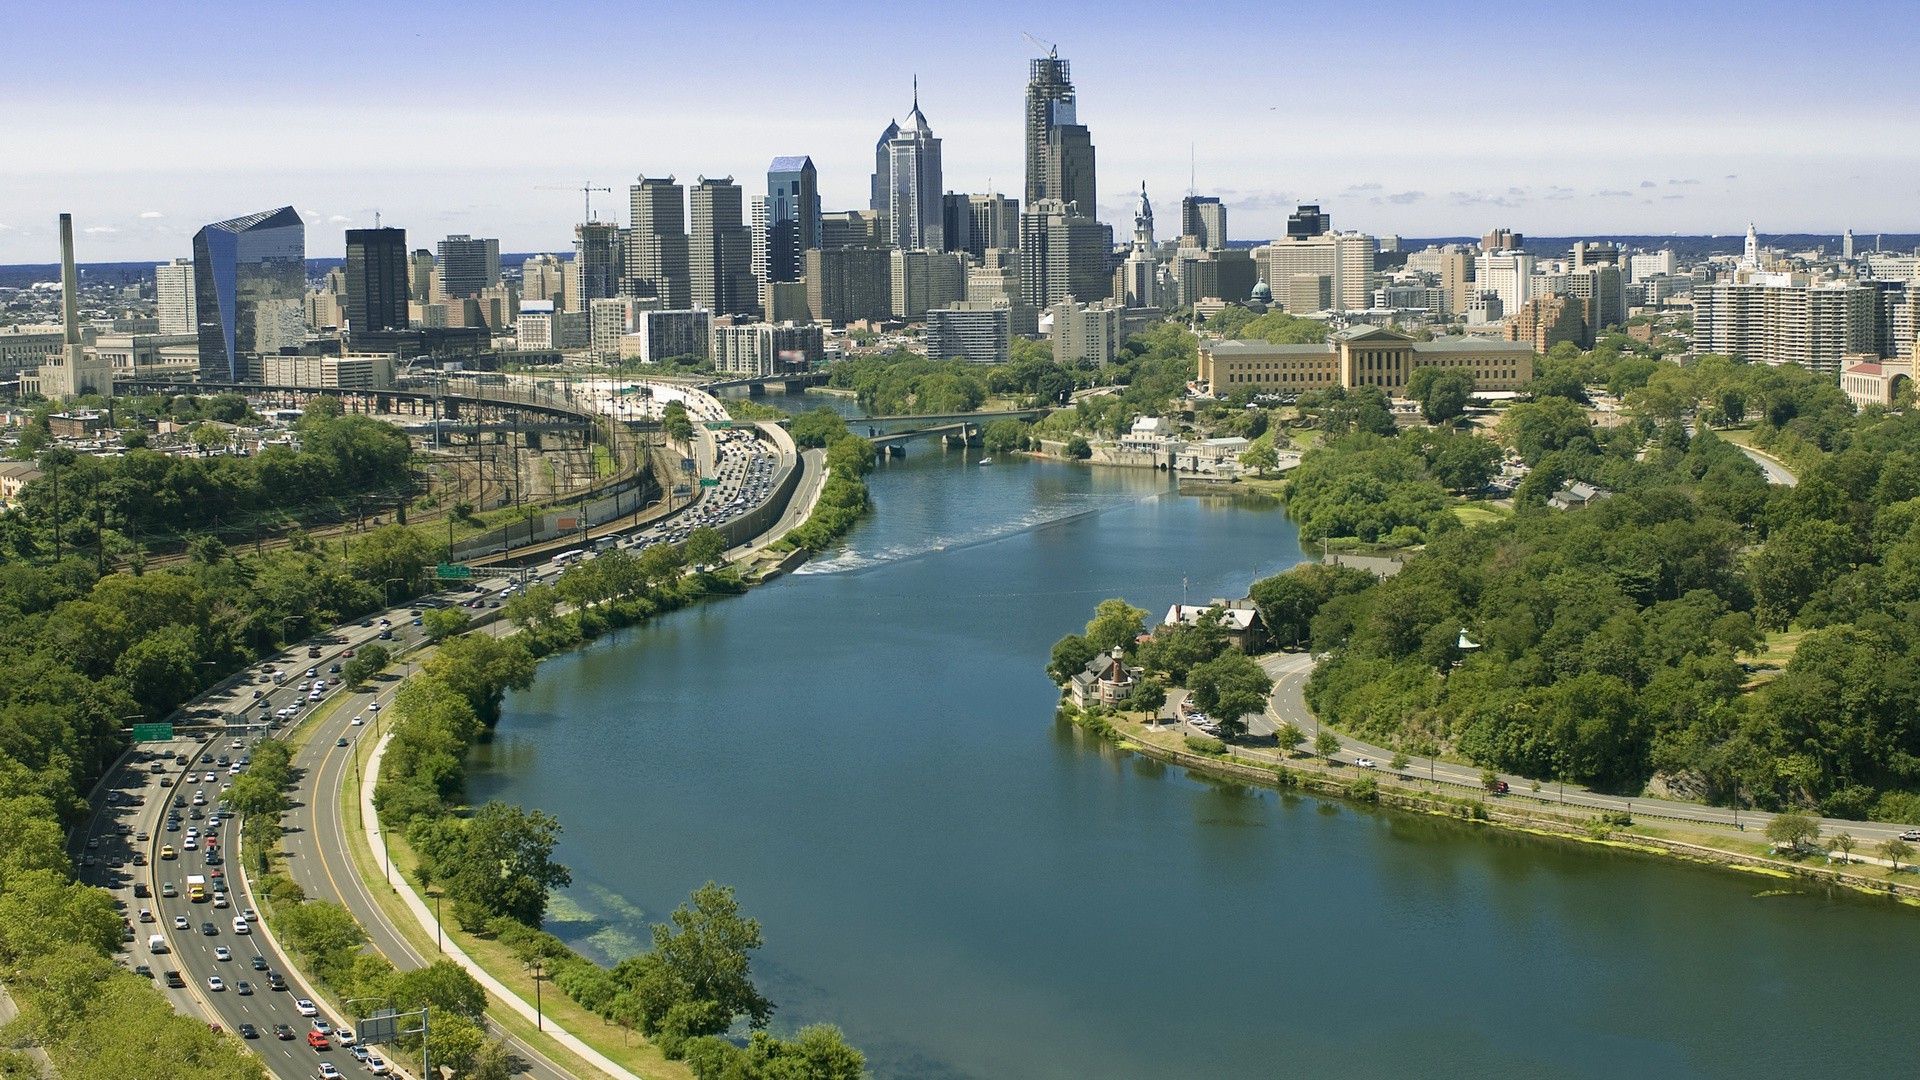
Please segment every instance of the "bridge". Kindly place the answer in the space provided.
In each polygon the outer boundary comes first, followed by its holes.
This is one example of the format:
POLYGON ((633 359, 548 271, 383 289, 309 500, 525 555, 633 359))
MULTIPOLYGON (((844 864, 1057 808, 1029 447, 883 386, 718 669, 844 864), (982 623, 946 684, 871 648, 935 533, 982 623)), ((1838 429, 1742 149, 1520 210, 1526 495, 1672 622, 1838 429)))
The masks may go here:
POLYGON ((758 376, 746 376, 698 384, 697 389, 710 393, 730 388, 747 387, 751 397, 763 393, 768 384, 781 384, 789 391, 796 391, 811 386, 825 385, 829 377, 826 372, 799 372, 758 376))
POLYGON ((1039 419, 1051 412, 1047 407, 1021 410, 980 411, 940 414, 916 415, 895 415, 855 418, 848 421, 850 427, 897 423, 915 423, 967 421, 984 424, 1001 419, 1039 419))

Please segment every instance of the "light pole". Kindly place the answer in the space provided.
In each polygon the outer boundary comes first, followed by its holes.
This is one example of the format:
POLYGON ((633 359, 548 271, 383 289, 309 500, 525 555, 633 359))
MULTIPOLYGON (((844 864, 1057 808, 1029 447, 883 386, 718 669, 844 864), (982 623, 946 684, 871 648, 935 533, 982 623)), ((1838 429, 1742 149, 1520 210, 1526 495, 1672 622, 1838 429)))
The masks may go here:
POLYGON ((536 992, 536 1028, 543 1031, 543 1016, 541 992, 541 984, 544 972, 544 960, 537 957, 531 962, 536 992))
POLYGON ((444 892, 438 888, 428 890, 434 901, 436 929, 436 945, 437 951, 444 952, 441 918, 441 900, 444 892))

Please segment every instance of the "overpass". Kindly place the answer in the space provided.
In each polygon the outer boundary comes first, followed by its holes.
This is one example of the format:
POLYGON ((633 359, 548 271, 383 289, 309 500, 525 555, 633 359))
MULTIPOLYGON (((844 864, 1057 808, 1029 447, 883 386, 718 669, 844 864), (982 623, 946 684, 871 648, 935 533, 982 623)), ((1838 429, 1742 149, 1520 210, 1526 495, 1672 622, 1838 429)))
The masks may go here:
POLYGON ((757 376, 746 376, 698 384, 697 388, 708 393, 731 388, 747 387, 752 395, 763 392, 767 385, 780 384, 790 391, 812 386, 826 385, 829 375, 825 372, 798 372, 794 373, 757 376))

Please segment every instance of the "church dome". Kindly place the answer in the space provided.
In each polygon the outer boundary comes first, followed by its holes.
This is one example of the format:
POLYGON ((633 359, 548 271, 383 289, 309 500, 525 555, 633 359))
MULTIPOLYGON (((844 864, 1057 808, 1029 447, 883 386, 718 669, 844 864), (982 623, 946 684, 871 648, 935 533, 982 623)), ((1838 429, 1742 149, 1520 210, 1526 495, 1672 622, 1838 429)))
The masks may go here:
POLYGON ((1263 280, 1259 280, 1253 288, 1250 299, 1255 302, 1264 304, 1271 303, 1273 297, 1272 288, 1263 280))

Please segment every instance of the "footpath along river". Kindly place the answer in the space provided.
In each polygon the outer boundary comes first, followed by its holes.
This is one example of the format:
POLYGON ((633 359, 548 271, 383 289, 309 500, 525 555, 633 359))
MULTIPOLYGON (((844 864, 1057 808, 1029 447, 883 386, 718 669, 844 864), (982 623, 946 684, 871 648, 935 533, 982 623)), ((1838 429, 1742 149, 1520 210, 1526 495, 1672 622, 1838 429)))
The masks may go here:
POLYGON ((1175 496, 1158 473, 954 454, 921 442, 871 477, 876 512, 830 554, 749 595, 688 609, 543 664, 535 688, 509 697, 496 740, 478 750, 471 793, 551 810, 567 828, 558 855, 574 872, 549 928, 602 961, 639 950, 656 922, 708 878, 732 885, 768 939, 754 966, 783 1031, 818 1020, 840 1024, 880 1078, 1455 1077, 1813 1077, 1910 1073, 1920 990, 1911 973, 1920 913, 1773 879, 1208 782, 1086 740, 1052 718, 1056 693, 1041 670, 1052 641, 1083 624, 1099 599, 1120 595, 1157 614, 1182 597, 1226 596, 1303 559, 1294 530, 1277 506, 1175 496))

